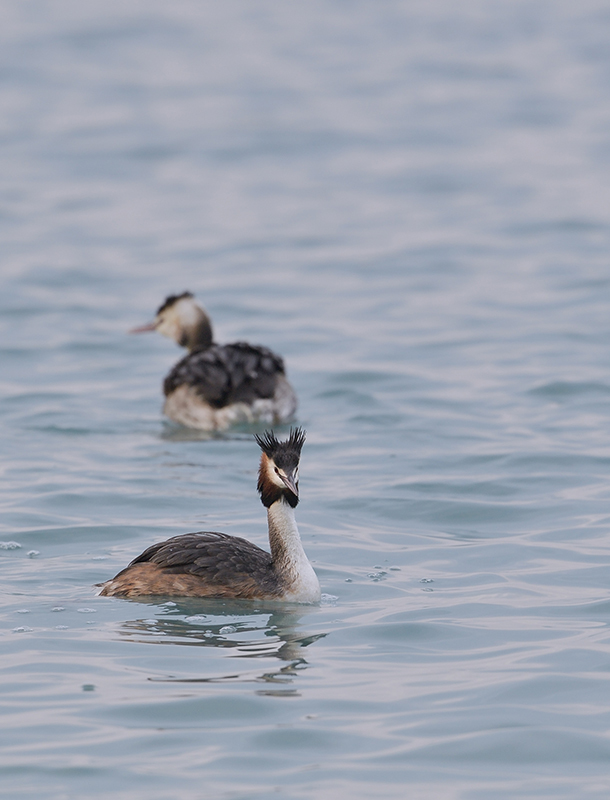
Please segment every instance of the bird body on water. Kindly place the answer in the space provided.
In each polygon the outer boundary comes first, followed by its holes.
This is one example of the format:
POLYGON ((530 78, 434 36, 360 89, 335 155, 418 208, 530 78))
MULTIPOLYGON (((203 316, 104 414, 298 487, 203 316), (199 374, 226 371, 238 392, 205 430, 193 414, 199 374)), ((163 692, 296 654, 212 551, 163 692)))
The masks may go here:
POLYGON ((298 471, 301 449, 305 440, 304 430, 298 428, 291 430, 289 440, 280 443, 271 432, 255 437, 262 451, 258 479, 258 491, 267 510, 270 553, 242 538, 216 532, 199 532, 176 536, 148 548, 112 579, 103 583, 100 595, 122 597, 163 596, 258 599, 305 603, 320 602, 320 588, 318 579, 304 551, 295 519, 295 509, 299 501, 298 486, 298 471))
POLYGON ((153 322, 133 330, 133 332, 158 331, 190 351, 175 365, 165 379, 163 386, 165 397, 164 412, 169 418, 188 427, 211 431, 224 430, 237 423, 252 423, 277 424, 289 421, 294 415, 297 405, 296 394, 286 377, 283 359, 268 348, 243 342, 221 345, 214 343, 211 322, 205 311, 194 299, 190 291, 179 295, 170 295, 160 307, 153 322))

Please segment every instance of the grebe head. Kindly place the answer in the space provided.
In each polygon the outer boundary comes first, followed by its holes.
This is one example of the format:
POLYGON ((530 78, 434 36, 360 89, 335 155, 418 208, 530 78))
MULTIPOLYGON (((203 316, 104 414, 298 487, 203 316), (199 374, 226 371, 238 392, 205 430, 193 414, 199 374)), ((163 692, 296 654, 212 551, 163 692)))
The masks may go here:
POLYGON ((305 440, 306 433, 302 428, 298 427, 290 430, 290 435, 288 440, 280 442, 271 431, 267 431, 261 436, 254 436, 262 451, 258 481, 258 490, 261 496, 261 500, 267 508, 279 500, 284 499, 292 508, 296 507, 299 501, 298 486, 298 472, 301 450, 305 440))
POLYGON ((192 293, 187 291, 179 295, 170 295, 159 308, 154 321, 146 325, 133 329, 130 333, 139 333, 155 330, 174 341, 181 346, 186 347, 190 350, 205 349, 211 345, 213 340, 210 320, 203 308, 196 302, 192 293))

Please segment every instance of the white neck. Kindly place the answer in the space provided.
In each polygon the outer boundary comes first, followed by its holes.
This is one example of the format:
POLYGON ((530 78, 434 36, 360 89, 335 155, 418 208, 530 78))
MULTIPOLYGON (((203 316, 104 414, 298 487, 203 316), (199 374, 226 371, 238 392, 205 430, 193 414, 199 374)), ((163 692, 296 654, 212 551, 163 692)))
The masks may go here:
POLYGON ((318 579, 304 551, 295 519, 294 509, 282 498, 271 505, 267 510, 270 546, 276 570, 280 578, 285 585, 285 591, 281 599, 295 602, 306 603, 315 603, 320 601, 320 588, 318 579))

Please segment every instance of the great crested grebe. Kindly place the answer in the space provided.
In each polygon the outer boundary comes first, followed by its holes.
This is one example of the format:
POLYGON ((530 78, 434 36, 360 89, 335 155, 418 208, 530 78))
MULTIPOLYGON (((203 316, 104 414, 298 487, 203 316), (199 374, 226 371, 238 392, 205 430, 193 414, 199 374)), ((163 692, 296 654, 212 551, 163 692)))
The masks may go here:
POLYGON ((220 345, 213 343, 211 320, 189 291, 182 294, 168 296, 158 310, 152 323, 133 329, 132 334, 156 330, 189 350, 188 354, 176 364, 164 380, 163 388, 166 398, 163 410, 168 417, 186 426, 203 430, 224 430, 233 424, 258 422, 276 424, 289 421, 294 415, 297 405, 296 394, 286 378, 283 359, 267 348, 242 342, 220 345))
POLYGON ((199 532, 176 536, 148 548, 112 579, 102 584, 100 595, 122 597, 156 596, 234 598, 283 601, 312 604, 320 601, 320 588, 317 576, 303 549, 295 519, 295 509, 299 501, 298 488, 298 470, 301 451, 306 433, 300 428, 291 429, 289 439, 280 443, 270 430, 255 438, 262 450, 257 487, 263 504, 267 509, 270 554, 243 538, 215 532, 199 532))

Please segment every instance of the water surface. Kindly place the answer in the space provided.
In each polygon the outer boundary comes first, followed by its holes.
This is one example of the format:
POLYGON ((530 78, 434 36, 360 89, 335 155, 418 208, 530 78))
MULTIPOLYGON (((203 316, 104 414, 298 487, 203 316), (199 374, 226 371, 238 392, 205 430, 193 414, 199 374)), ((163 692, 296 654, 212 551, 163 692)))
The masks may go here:
POLYGON ((372 797, 395 799, 607 798, 610 787, 610 273, 609 12, 602 2, 353 2, 321 0, 306 4, 129 1, 88 4, 5 2, 0 12, 0 187, 3 478, 1 490, 2 786, 7 798, 163 800, 372 797), (194 291, 212 316, 218 341, 259 341, 283 354, 301 401, 298 420, 309 431, 301 468, 300 529, 326 595, 320 608, 180 601, 135 602, 97 597, 95 588, 155 540, 196 529, 224 530, 266 545, 266 519, 255 490, 258 449, 247 427, 215 439, 172 425, 161 416, 161 380, 180 352, 162 337, 128 337, 126 330, 150 318, 166 293, 194 291))

